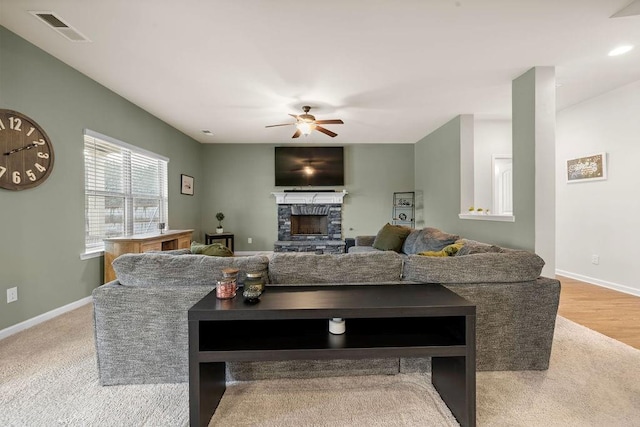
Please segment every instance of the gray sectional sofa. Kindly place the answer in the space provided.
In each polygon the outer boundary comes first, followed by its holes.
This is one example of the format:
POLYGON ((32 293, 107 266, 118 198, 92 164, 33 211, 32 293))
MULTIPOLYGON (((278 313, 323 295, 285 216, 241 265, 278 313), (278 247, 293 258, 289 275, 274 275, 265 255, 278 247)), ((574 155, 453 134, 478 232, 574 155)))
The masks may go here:
MULTIPOLYGON (((391 283, 400 286, 404 283, 439 283, 477 304, 477 370, 543 370, 548 368, 559 298, 560 284, 557 280, 539 277, 544 261, 531 252, 504 249, 499 252, 475 253, 463 256, 437 258, 372 250, 361 253, 340 254, 276 253, 270 257, 258 256, 224 258, 201 255, 156 253, 123 255, 113 262, 118 279, 97 288, 93 291, 96 345, 101 385, 142 383, 183 382, 188 380, 187 310, 214 287, 223 267, 240 268, 240 282, 247 271, 262 271, 270 286, 294 286, 302 284, 391 283)), ((415 369, 429 369, 428 360, 378 359, 377 360, 232 363, 226 364, 230 377, 237 380, 287 376, 291 377, 382 373, 390 374, 415 369)))

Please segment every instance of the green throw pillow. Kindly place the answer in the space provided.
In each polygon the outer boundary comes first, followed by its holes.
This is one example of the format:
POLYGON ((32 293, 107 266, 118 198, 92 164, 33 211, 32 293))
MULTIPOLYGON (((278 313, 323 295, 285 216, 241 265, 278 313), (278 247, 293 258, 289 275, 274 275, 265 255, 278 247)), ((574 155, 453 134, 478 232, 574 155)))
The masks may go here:
POLYGON ((439 251, 424 251, 417 254, 418 255, 425 256, 440 257, 455 256, 458 252, 465 244, 462 242, 457 242, 447 246, 439 251))
POLYGON ((220 243, 215 243, 207 245, 193 241, 191 245, 191 252, 194 254, 200 254, 212 256, 225 257, 232 257, 233 253, 230 249, 220 243))
POLYGON ((373 243, 373 248, 385 251, 393 251, 398 252, 400 251, 405 240, 411 231, 412 230, 404 226, 392 225, 388 223, 378 232, 373 243))
POLYGON ((443 250, 437 251, 426 251, 420 252, 416 255, 424 256, 433 257, 446 257, 448 256, 444 249, 443 250))

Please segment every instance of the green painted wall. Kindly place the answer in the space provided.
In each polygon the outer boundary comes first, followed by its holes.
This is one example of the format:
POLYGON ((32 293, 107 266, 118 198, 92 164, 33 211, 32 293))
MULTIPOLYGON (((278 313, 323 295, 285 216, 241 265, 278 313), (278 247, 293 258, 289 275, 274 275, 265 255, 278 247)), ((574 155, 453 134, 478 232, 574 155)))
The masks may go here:
POLYGON ((172 228, 199 228, 201 221, 201 196, 180 196, 180 174, 185 173, 195 177, 198 183, 201 179, 201 145, 163 122, 0 26, 0 108, 16 110, 29 116, 42 126, 52 140, 55 153, 55 166, 48 180, 34 189, 19 191, 0 190, 0 330, 86 297, 102 282, 102 257, 82 261, 79 256, 84 250, 84 196, 83 129, 88 128, 165 156, 169 158, 169 223, 172 228), (18 301, 6 304, 6 289, 18 285, 18 301))
MULTIPOLYGON (((214 144, 204 146, 203 155, 204 168, 202 174, 205 182, 203 200, 202 230, 214 233, 217 222, 214 214, 220 210, 225 214, 224 229, 235 234, 237 251, 273 251, 273 244, 277 239, 277 211, 275 199, 270 192, 283 191, 283 187, 274 187, 274 144, 214 144), (246 241, 250 237, 254 240, 251 245, 246 241)), ((345 187, 349 193, 344 199, 343 220, 343 237, 376 233, 391 217, 392 192, 397 191, 409 191, 413 189, 414 176, 412 167, 413 159, 413 144, 345 145, 345 187)))
POLYGON ((345 199, 345 205, 343 213, 343 228, 345 237, 354 237, 358 235, 375 235, 383 225, 391 221, 392 211, 393 192, 414 190, 415 175, 412 167, 415 144, 401 144, 373 145, 355 145, 346 147, 346 183, 349 194, 345 199))
POLYGON ((514 229, 514 236, 524 249, 535 251, 535 193, 536 181, 535 177, 536 165, 536 72, 535 68, 523 74, 512 82, 512 133, 513 185, 513 205, 516 224, 521 225, 514 229))
MULTIPOLYGON (((516 209, 516 223, 484 221, 462 220, 457 217, 460 212, 460 156, 461 120, 458 116, 416 143, 415 148, 415 187, 418 195, 417 202, 419 210, 417 227, 433 227, 471 239, 495 244, 507 247, 533 250, 533 241, 527 237, 533 232, 533 220, 526 215, 520 218, 516 209)), ((515 179, 516 174, 529 173, 529 168, 522 168, 521 172, 516 171, 516 159, 519 155, 514 143, 514 195, 520 193, 522 201, 535 196, 525 179, 515 179)))
POLYGON ((454 233, 459 226, 456 222, 460 207, 460 117, 456 117, 419 141, 415 145, 415 156, 414 160, 417 214, 417 228, 427 227, 434 227, 454 233))

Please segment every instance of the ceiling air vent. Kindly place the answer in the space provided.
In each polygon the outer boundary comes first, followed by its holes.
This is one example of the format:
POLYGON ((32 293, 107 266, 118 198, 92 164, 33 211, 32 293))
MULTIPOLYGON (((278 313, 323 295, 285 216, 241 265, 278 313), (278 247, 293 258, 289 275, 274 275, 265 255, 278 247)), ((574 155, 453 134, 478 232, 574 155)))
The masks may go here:
POLYGON ((66 23, 61 17, 50 11, 30 11, 29 13, 43 21, 54 30, 69 40, 75 42, 90 42, 90 40, 83 35, 77 30, 66 23))

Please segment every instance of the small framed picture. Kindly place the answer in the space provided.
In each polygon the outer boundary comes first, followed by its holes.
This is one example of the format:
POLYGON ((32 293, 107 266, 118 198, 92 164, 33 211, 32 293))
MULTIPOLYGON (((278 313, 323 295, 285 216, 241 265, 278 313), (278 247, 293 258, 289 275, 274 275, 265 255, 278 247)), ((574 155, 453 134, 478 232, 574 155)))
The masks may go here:
POLYGON ((585 182, 601 180, 607 180, 607 162, 606 153, 603 152, 572 159, 566 161, 566 177, 568 183, 585 182))
POLYGON ((183 174, 181 174, 181 194, 189 195, 193 195, 194 193, 194 178, 190 176, 183 174))

